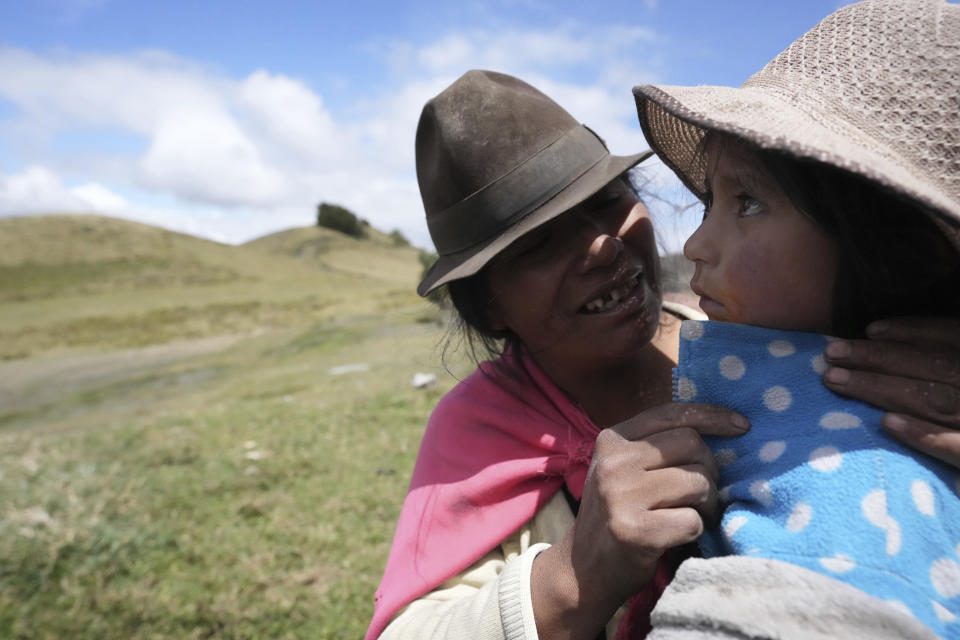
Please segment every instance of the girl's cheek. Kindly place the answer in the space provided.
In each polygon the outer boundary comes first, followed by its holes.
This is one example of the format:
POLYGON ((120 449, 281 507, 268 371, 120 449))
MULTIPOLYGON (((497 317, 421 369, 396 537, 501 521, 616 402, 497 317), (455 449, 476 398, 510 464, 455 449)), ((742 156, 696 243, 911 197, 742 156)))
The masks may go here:
POLYGON ((775 304, 771 296, 776 295, 776 283, 770 281, 775 266, 771 258, 772 253, 768 247, 749 245, 742 249, 730 263, 726 279, 727 291, 724 291, 726 298, 724 303, 732 318, 739 322, 749 322, 765 315, 765 309, 759 308, 766 299, 775 304))

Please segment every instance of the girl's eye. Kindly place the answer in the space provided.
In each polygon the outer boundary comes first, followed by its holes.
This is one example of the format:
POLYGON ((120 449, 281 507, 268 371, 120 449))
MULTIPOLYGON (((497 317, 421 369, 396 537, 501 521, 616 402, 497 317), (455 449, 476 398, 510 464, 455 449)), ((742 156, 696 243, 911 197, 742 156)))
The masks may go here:
POLYGON ((745 195, 741 195, 739 198, 740 202, 739 217, 747 217, 759 214, 765 211, 763 204, 751 196, 745 195))
POLYGON ((701 199, 703 206, 703 218, 706 219, 713 204, 713 196, 712 192, 706 192, 701 199))

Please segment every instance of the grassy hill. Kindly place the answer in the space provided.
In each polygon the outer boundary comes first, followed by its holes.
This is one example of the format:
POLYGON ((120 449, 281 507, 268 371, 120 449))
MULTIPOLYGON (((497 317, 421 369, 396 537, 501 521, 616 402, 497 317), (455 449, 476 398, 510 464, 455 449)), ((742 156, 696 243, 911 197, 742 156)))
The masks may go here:
MULTIPOLYGON (((444 373, 435 349, 442 336, 439 311, 413 293, 420 267, 416 251, 372 230, 368 239, 357 240, 322 229, 293 229, 240 246, 224 245, 131 222, 95 216, 48 216, 0 219, 0 517, 0 638, 67 638, 109 640, 136 638, 357 638, 363 633, 426 417, 439 396, 456 381, 444 373), (422 370, 436 373, 441 381, 432 389, 413 389, 410 379, 422 370)), ((458 376, 467 368, 451 362, 458 376)))
POLYGON ((399 243, 390 236, 368 227, 368 237, 362 239, 354 238, 332 230, 316 227, 297 228, 270 234, 246 243, 244 247, 274 255, 294 258, 322 269, 405 284, 416 283, 421 273, 417 258, 418 250, 406 243, 399 243))
POLYGON ((0 360, 21 358, 49 350, 103 347, 135 347, 181 339, 260 330, 271 327, 301 325, 351 315, 422 304, 413 291, 419 271, 415 248, 396 246, 380 233, 362 242, 325 229, 293 229, 241 246, 230 246, 129 221, 91 215, 60 215, 0 219, 0 305, 0 360))

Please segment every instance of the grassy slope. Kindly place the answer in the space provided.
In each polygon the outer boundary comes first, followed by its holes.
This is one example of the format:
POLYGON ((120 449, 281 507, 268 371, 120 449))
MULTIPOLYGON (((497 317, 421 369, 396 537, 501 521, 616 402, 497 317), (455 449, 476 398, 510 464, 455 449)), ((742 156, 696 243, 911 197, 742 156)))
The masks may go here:
POLYGON ((427 414, 453 380, 439 371, 434 352, 439 329, 406 312, 353 319, 349 326, 319 326, 303 331, 281 331, 240 342, 221 352, 183 360, 63 396, 54 403, 0 417, 0 495, 4 496, 0 534, 0 637, 73 638, 359 638, 372 611, 372 593, 378 581, 427 414), (414 390, 409 382, 416 371, 435 371, 443 380, 436 389, 414 390), (331 376, 333 366, 367 363, 367 370, 331 376))
MULTIPOLYGON (((419 269, 413 248, 387 246, 385 240, 358 242, 331 231, 330 252, 322 261, 301 259, 282 251, 268 251, 257 243, 238 248, 131 222, 96 216, 47 216, 0 219, 0 318, 0 360, 18 359, 53 349, 143 346, 177 339, 246 332, 326 320, 357 312, 365 313, 418 303, 412 287, 419 269)), ((305 229, 276 234, 274 238, 314 234, 323 230, 305 229)))
POLYGON ((0 638, 354 638, 362 635, 427 414, 453 379, 440 370, 435 348, 441 336, 438 312, 411 293, 419 268, 414 248, 393 246, 380 235, 362 243, 317 229, 291 230, 243 247, 230 247, 131 223, 94 217, 73 216, 0 220, 0 290, 4 311, 0 318, 0 390, 0 638), (442 380, 437 388, 419 392, 409 385, 416 371, 435 371, 442 380), (363 363, 368 369, 331 376, 331 367, 363 363), (316 251, 292 251, 289 247, 323 239, 316 251))

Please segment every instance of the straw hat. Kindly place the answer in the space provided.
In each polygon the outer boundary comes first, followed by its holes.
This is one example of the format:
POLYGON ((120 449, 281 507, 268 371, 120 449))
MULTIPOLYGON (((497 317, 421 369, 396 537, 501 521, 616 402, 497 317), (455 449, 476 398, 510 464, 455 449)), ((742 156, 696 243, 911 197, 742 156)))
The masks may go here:
POLYGON ((475 274, 492 258, 519 237, 585 200, 618 176, 650 155, 650 151, 629 156, 612 156, 601 139, 543 93, 515 77, 490 71, 470 70, 424 106, 417 129, 415 146, 417 175, 428 227, 439 257, 417 289, 421 296, 450 281, 475 274))
POLYGON ((764 148, 786 151, 796 157, 817 160, 864 176, 930 209, 936 221, 960 248, 960 5, 938 0, 869 0, 839 9, 791 45, 739 88, 714 86, 686 87, 645 85, 634 88, 640 123, 649 144, 697 196, 704 195, 704 168, 697 148, 706 130, 716 130, 741 137, 764 148))

